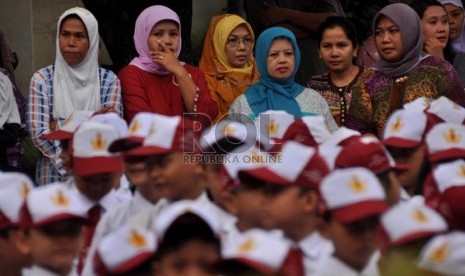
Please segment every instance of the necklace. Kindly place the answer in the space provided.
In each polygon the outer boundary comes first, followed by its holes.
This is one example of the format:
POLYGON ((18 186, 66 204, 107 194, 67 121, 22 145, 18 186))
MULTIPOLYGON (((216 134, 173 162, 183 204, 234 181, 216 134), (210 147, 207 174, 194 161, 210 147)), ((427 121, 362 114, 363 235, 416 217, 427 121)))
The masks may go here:
MULTIPOLYGON (((339 95, 339 99, 338 103, 339 107, 339 116, 336 116, 337 123, 341 126, 345 126, 347 115, 348 117, 348 105, 346 96, 348 91, 350 91, 354 83, 355 83, 362 71, 361 69, 359 71, 349 83, 344 86, 340 87, 336 86, 332 80, 330 72, 328 75, 328 81, 331 87, 331 88, 335 94, 339 95)), ((357 67, 351 67, 354 68, 359 68, 361 67, 355 66, 357 67)), ((352 73, 354 69, 351 69, 352 73)))

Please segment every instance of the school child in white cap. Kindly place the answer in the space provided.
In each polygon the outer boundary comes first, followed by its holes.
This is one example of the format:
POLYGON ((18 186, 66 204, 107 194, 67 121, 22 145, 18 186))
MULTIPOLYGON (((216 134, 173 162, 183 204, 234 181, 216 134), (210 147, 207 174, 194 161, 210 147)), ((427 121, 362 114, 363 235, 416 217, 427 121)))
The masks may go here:
POLYGON ((95 274, 99 276, 122 276, 127 275, 148 276, 152 275, 151 267, 157 245, 157 239, 154 232, 143 227, 135 225, 126 225, 114 231, 109 233, 99 242, 98 247, 93 259, 95 270, 95 274))
POLYGON ((59 183, 55 183, 39 188, 35 189, 29 192, 22 207, 21 214, 21 227, 23 231, 17 245, 22 252, 31 256, 33 264, 29 275, 34 276, 76 275, 74 269, 74 263, 81 250, 84 239, 84 225, 87 220, 86 209, 76 195, 66 187, 59 183))
POLYGON ((134 118, 129 127, 128 133, 113 141, 109 147, 110 152, 122 153, 122 166, 124 172, 135 189, 134 197, 130 200, 105 213, 97 225, 85 264, 83 271, 83 275, 95 275, 92 258, 102 237, 108 233, 114 231, 127 223, 132 218, 145 210, 152 208, 157 209, 162 208, 168 203, 162 199, 156 183, 151 180, 146 162, 147 157, 143 156, 128 156, 124 153, 141 145, 144 139, 150 132, 157 128, 161 127, 164 121, 158 118, 165 118, 165 116, 144 112, 140 112, 134 118))
POLYGON ((296 120, 290 125, 286 131, 283 136, 283 140, 292 140, 301 143, 305 145, 314 147, 328 140, 332 135, 327 125, 323 116, 319 115, 313 116, 305 116, 301 118, 296 120))
POLYGON ((383 275, 413 275, 416 270, 415 262, 417 259, 421 250, 428 240, 432 237, 447 231, 448 227, 446 221, 434 210, 424 205, 422 198, 416 197, 405 203, 394 206, 384 214, 381 219, 382 233, 386 236, 385 244, 382 244, 383 252, 380 262, 380 269, 383 275))
POLYGON ((30 256, 19 251, 16 245, 19 235, 20 209, 28 192, 34 187, 30 179, 24 174, 13 172, 0 172, 0 257, 0 271, 3 276, 12 276, 21 275, 21 271, 31 265, 31 261, 30 256))
POLYGON ((322 261, 331 254, 333 249, 331 243, 322 237, 317 230, 317 225, 319 224, 318 207, 319 202, 318 189, 320 182, 329 171, 325 162, 318 154, 315 148, 308 147, 293 141, 288 141, 282 146, 282 150, 278 155, 282 158, 276 163, 265 163, 263 167, 242 169, 239 173, 239 179, 248 178, 250 182, 260 183, 263 187, 264 199, 262 204, 263 224, 265 229, 279 229, 283 231, 286 238, 293 242, 292 254, 299 256, 303 261, 300 267, 296 268, 296 275, 312 275, 317 271, 322 261))
POLYGON ((152 269, 153 275, 195 275, 212 276, 217 275, 215 271, 215 265, 220 259, 221 247, 219 237, 220 222, 216 214, 205 208, 203 204, 195 201, 183 200, 172 204, 164 210, 154 221, 153 228, 158 238, 158 247, 155 256, 155 261, 152 269))
POLYGON ((376 176, 366 168, 348 168, 334 171, 324 178, 320 186, 321 197, 323 201, 322 210, 324 223, 323 232, 333 243, 335 249, 333 253, 321 267, 321 271, 316 275, 380 275, 377 266, 378 254, 375 235, 379 222, 379 217, 388 207, 384 190, 376 176))

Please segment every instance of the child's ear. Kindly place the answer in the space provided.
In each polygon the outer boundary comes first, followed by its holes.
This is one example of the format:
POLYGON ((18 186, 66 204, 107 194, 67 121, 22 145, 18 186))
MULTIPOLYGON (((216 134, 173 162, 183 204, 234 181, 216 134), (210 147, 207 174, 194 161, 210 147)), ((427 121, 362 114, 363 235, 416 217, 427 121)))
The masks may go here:
POLYGON ((22 230, 18 232, 18 235, 16 241, 16 246, 18 250, 22 253, 26 255, 30 254, 31 250, 30 242, 30 238, 28 234, 24 231, 22 230))
POLYGON ((319 202, 319 198, 316 192, 314 191, 310 191, 303 195, 304 197, 304 210, 309 213, 316 213, 317 211, 318 206, 319 202))

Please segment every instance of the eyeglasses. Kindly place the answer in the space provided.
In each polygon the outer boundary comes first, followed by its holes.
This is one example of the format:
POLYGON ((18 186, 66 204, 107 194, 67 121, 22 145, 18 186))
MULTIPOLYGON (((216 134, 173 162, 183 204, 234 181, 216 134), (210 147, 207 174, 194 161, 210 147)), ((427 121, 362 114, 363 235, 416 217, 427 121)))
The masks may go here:
POLYGON ((238 46, 241 42, 246 46, 251 46, 254 41, 251 37, 240 38, 234 37, 230 37, 232 38, 228 38, 227 43, 228 44, 232 46, 238 46))

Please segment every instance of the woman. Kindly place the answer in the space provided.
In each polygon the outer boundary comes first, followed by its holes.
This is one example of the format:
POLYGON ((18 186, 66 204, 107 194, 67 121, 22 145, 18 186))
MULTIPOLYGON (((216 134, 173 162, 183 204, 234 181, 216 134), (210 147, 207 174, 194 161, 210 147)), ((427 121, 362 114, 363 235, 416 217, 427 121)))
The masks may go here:
POLYGON ((145 9, 136 20, 134 38, 135 46, 139 56, 133 59, 130 64, 121 70, 119 74, 121 81, 125 118, 129 123, 136 113, 144 111, 157 113, 165 115, 181 115, 188 113, 197 120, 207 124, 217 116, 217 105, 211 97, 204 76, 198 68, 179 61, 178 57, 181 50, 181 29, 180 20, 177 14, 165 6, 155 5, 145 9), (203 112, 202 116, 198 115, 203 112))
POLYGON ((258 38, 255 53, 258 69, 260 73, 260 79, 258 83, 254 84, 242 95, 237 98, 231 106, 229 113, 234 119, 244 121, 252 120, 259 114, 268 110, 284 110, 298 118, 303 116, 319 114, 324 116, 327 124, 331 131, 337 130, 337 126, 326 102, 317 92, 312 89, 304 87, 296 83, 294 79, 300 62, 300 54, 295 37, 289 30, 281 27, 273 27, 264 31, 258 38), (242 117, 247 114, 248 118, 242 117))
POLYGON ((36 182, 40 185, 46 184, 56 181, 64 181, 66 177, 66 172, 61 159, 59 157, 61 150, 58 142, 41 139, 42 135, 59 128, 74 111, 81 110, 90 110, 104 112, 112 110, 122 115, 120 82, 113 72, 99 67, 98 60, 99 37, 97 20, 88 10, 76 7, 65 11, 58 20, 55 64, 41 69, 32 76, 26 120, 29 133, 40 154, 36 170, 36 182))
POLYGON ((230 14, 215 16, 211 21, 209 29, 206 36, 200 65, 200 69, 205 75, 210 92, 213 98, 218 104, 219 112, 216 121, 222 119, 227 113, 232 102, 247 89, 250 85, 258 80, 258 70, 252 52, 254 44, 254 34, 249 24, 239 16, 230 14))
POLYGON ((451 63, 456 70, 463 84, 465 84, 465 53, 460 52, 456 53, 453 52, 450 37, 448 17, 444 6, 435 0, 419 0, 411 4, 411 6, 418 14, 421 20, 423 35, 425 41, 424 48, 425 52, 432 55, 446 60, 451 63))
POLYGON ((328 17, 320 26, 317 35, 320 56, 330 70, 326 73, 312 77, 309 82, 308 86, 320 93, 327 102, 334 118, 339 126, 345 126, 350 103, 352 96, 352 89, 354 85, 363 71, 363 67, 358 66, 354 62, 356 58, 359 46, 355 28, 349 20, 343 17, 328 17))
POLYGON ((463 5, 461 0, 439 0, 440 3, 444 5, 447 13, 450 27, 450 37, 452 41, 453 50, 456 52, 465 52, 465 33, 464 35, 465 30, 464 26, 465 22, 465 17, 463 9, 463 5))
POLYGON ((372 29, 375 35, 376 46, 380 55, 380 59, 375 65, 373 69, 366 69, 353 91, 347 126, 363 133, 371 133, 381 138, 388 117, 394 110, 402 108, 404 104, 423 96, 435 99, 441 96, 445 96, 463 106, 465 105, 465 94, 459 78, 454 68, 447 61, 423 53, 423 39, 421 31, 421 22, 415 11, 407 5, 398 3, 385 6, 374 18, 372 29))

